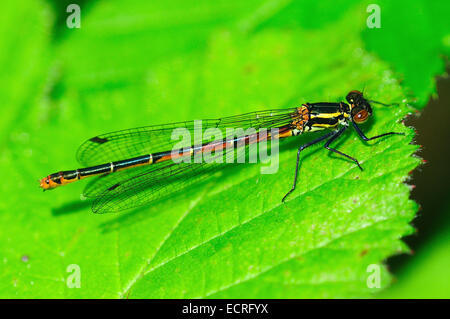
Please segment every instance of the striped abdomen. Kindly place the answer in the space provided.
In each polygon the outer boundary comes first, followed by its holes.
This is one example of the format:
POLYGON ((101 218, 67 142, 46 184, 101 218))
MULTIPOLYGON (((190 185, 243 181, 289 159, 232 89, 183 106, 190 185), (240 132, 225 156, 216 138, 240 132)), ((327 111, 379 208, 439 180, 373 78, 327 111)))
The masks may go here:
MULTIPOLYGON (((192 146, 188 148, 171 151, 167 151, 144 155, 137 157, 90 167, 60 172, 52 174, 40 180, 40 187, 45 190, 54 188, 82 179, 89 177, 116 172, 122 170, 145 165, 149 165, 185 157, 191 157, 209 151, 219 151, 230 147, 234 147, 257 143, 266 139, 268 140, 272 138, 269 133, 265 134, 261 134, 258 132, 247 136, 237 137, 230 139, 224 139, 197 146, 192 146)), ((278 138, 288 137, 293 135, 289 125, 279 128, 278 138)))

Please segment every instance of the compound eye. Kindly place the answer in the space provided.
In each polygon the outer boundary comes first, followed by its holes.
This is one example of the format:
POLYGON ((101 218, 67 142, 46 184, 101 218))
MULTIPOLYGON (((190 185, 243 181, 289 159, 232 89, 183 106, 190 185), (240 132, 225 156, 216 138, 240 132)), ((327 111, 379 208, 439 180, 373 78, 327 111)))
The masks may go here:
POLYGON ((365 122, 368 118, 369 116, 369 112, 368 114, 367 110, 361 110, 353 116, 353 120, 357 123, 361 123, 365 122))

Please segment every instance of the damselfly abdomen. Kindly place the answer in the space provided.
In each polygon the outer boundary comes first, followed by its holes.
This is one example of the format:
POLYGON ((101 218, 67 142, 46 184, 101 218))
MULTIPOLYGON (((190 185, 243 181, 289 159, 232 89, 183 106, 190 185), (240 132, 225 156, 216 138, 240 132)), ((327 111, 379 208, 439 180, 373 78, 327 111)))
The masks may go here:
POLYGON ((352 161, 362 170, 358 160, 329 146, 335 140, 351 125, 363 140, 368 141, 388 135, 404 133, 388 132, 368 139, 357 125, 366 121, 372 114, 371 102, 380 102, 366 100, 361 92, 353 90, 346 97, 347 102, 329 102, 307 103, 298 107, 279 110, 268 110, 217 119, 202 120, 202 134, 211 128, 223 131, 230 128, 239 128, 246 132, 253 128, 252 133, 237 135, 233 137, 217 138, 178 147, 178 140, 173 138, 175 131, 181 129, 196 133, 196 121, 183 122, 137 128, 113 132, 93 137, 82 144, 78 151, 77 157, 79 162, 88 167, 55 173, 40 180, 40 187, 46 190, 55 188, 82 179, 93 176, 100 176, 87 185, 84 193, 85 197, 94 197, 93 211, 100 212, 117 211, 145 205, 155 200, 167 196, 192 184, 211 167, 211 163, 194 161, 192 159, 211 151, 224 157, 229 155, 228 149, 235 147, 245 147, 272 139, 279 139, 325 129, 330 131, 298 148, 293 185, 282 201, 295 189, 298 175, 298 170, 301 150, 325 140, 324 147, 352 161), (272 129, 271 133, 267 133, 266 129, 272 129))

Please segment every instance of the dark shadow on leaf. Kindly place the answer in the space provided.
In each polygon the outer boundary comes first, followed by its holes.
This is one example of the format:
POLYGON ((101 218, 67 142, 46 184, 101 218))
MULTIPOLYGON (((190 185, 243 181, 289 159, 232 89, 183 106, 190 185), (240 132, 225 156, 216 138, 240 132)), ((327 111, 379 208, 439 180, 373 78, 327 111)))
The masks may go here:
POLYGON ((92 204, 92 200, 88 199, 83 201, 79 200, 73 201, 52 209, 52 212, 51 210, 53 216, 61 216, 80 212, 81 211, 86 210, 86 208, 90 208, 92 204))

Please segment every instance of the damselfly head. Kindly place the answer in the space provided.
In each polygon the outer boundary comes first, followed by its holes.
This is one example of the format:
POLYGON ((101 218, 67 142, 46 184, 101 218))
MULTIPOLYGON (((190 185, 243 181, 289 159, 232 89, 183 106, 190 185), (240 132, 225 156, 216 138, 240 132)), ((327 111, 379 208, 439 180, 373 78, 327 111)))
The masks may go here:
POLYGON ((370 104, 364 97, 362 92, 356 90, 352 90, 354 91, 349 92, 346 98, 351 107, 351 116, 353 121, 357 123, 362 123, 366 121, 372 114, 372 110, 370 104))

